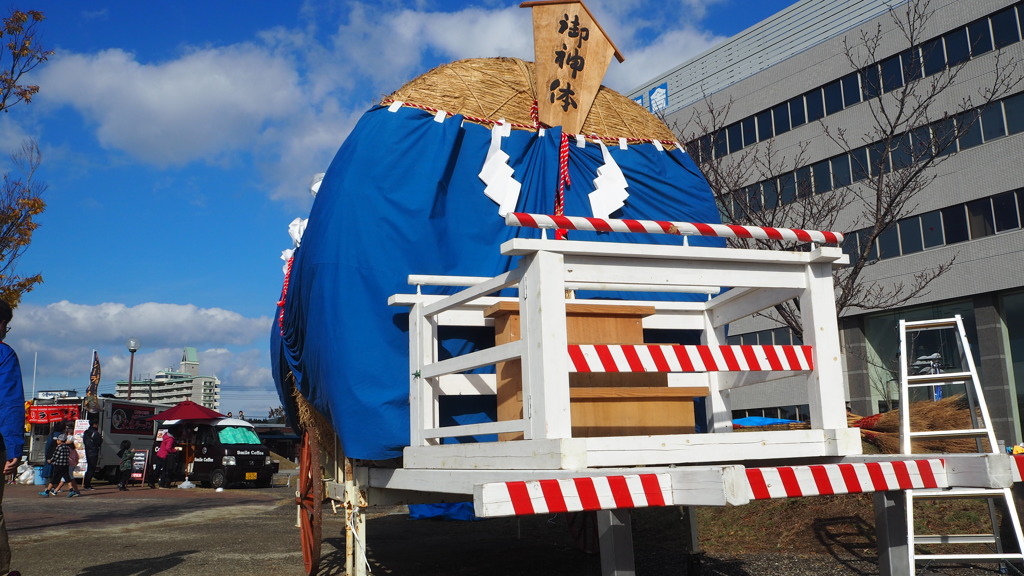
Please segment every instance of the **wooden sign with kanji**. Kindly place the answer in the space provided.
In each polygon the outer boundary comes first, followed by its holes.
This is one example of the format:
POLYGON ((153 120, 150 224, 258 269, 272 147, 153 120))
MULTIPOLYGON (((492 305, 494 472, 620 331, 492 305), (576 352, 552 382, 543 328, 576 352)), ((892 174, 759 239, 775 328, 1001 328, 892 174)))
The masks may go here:
POLYGON ((532 8, 535 52, 535 91, 537 96, 540 122, 548 126, 561 126, 564 132, 575 134, 580 132, 599 89, 605 72, 613 54, 620 63, 624 59, 581 0, 546 0, 524 2, 519 6, 532 8))

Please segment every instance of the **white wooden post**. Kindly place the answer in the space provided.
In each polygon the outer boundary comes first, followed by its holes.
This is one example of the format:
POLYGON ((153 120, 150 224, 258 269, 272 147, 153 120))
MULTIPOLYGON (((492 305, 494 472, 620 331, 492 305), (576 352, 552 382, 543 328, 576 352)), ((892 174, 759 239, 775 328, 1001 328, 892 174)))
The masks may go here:
MULTIPOLYGON (((705 405, 707 421, 707 431, 714 433, 724 433, 731 432, 732 411, 731 407, 730 390, 723 390, 723 384, 726 384, 725 379, 734 379, 734 375, 721 372, 708 372, 706 375, 709 391, 705 405)), ((725 327, 716 328, 713 323, 708 312, 704 312, 704 328, 702 334, 702 343, 711 346, 717 346, 725 343, 725 327)))
POLYGON ((836 429, 847 428, 844 394, 844 384, 832 272, 834 257, 822 257, 823 249, 834 253, 839 248, 819 248, 813 251, 806 269, 806 287, 800 297, 800 307, 803 331, 803 344, 812 346, 814 369, 808 376, 808 393, 812 429, 836 429))
POLYGON ((424 429, 435 427, 437 400, 431 390, 437 388, 426 379, 419 376, 425 365, 436 361, 436 319, 423 317, 423 303, 415 303, 409 313, 410 363, 409 406, 410 412, 410 446, 422 446, 428 443, 424 436, 424 429))
POLYGON ((524 415, 528 424, 524 435, 526 439, 554 439, 571 437, 571 426, 567 356, 567 334, 564 283, 564 257, 560 254, 540 250, 519 265, 527 267, 520 285, 520 312, 522 337, 525 342, 522 358, 522 381, 524 415))

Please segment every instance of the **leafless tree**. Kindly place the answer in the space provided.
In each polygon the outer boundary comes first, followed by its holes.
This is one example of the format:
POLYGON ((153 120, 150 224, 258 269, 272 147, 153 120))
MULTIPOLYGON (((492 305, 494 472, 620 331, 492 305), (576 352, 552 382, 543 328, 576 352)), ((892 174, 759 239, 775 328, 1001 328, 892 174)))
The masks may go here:
MULTIPOLYGON (((845 230, 862 230, 857 239, 847 239, 852 264, 835 271, 837 312, 896 308, 926 293, 930 284, 949 269, 956 256, 930 270, 915 274, 910 281, 879 283, 865 278, 864 271, 877 262, 874 247, 880 236, 918 209, 917 197, 936 179, 936 168, 957 153, 956 141, 977 127, 980 110, 1010 94, 1023 79, 1019 63, 998 50, 986 56, 995 60, 985 87, 970 94, 959 94, 959 77, 968 61, 946 66, 934 74, 924 75, 921 65, 934 47, 923 34, 934 11, 927 0, 911 0, 888 14, 903 48, 894 55, 882 49, 885 30, 881 24, 843 39, 843 54, 852 71, 860 72, 861 86, 871 121, 854 132, 831 125, 827 115, 817 121, 820 133, 851 159, 852 169, 869 176, 825 193, 813 193, 809 176, 806 140, 787 154, 778 150, 772 138, 727 155, 713 153, 733 119, 729 117, 732 101, 717 104, 707 95, 683 127, 672 126, 689 147, 716 195, 724 219, 734 223, 773 227, 835 230, 842 216, 845 230), (917 68, 919 73, 893 79, 880 64, 888 58, 903 58, 903 70, 917 68), (792 186, 789 199, 779 189, 750 188, 754 182, 770 182, 772 187, 792 186)), ((792 300, 775 307, 776 318, 802 337, 798 300, 792 300)), ((756 240, 730 240, 732 245, 745 248, 804 249, 756 240)))

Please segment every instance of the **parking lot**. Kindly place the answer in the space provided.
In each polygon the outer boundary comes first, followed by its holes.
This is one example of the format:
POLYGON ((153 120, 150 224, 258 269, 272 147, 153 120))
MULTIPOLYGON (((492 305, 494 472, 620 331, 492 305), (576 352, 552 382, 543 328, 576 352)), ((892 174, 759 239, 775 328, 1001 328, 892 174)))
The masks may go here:
MULTIPOLYGON (((212 489, 160 489, 138 488, 120 493, 115 485, 97 481, 95 491, 84 491, 79 498, 67 498, 65 492, 47 499, 39 495, 40 485, 6 485, 3 506, 13 551, 12 568, 26 575, 63 575, 96 576, 253 574, 302 575, 303 569, 298 530, 295 526, 294 485, 263 489, 240 487, 217 492, 212 489)), ((328 541, 323 550, 329 554, 331 545, 328 541)))

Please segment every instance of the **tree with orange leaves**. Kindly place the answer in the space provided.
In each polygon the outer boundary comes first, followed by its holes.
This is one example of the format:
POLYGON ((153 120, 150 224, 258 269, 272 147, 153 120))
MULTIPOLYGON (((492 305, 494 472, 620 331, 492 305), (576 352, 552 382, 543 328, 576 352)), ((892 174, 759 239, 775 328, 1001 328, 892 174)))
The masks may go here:
MULTIPOLYGON (((23 276, 16 273, 16 263, 30 244, 33 232, 39 224, 34 219, 45 210, 46 205, 42 198, 46 186, 34 178, 41 163, 41 152, 36 142, 29 140, 11 154, 11 170, 3 174, 0 184, 0 297, 15 308, 22 296, 43 280, 40 274, 23 276)), ((3 19, 0 28, 0 110, 6 112, 12 107, 20 103, 28 104, 39 90, 39 85, 22 84, 23 77, 49 58, 54 52, 42 48, 36 41, 39 25, 45 18, 42 12, 13 10, 3 19)))

